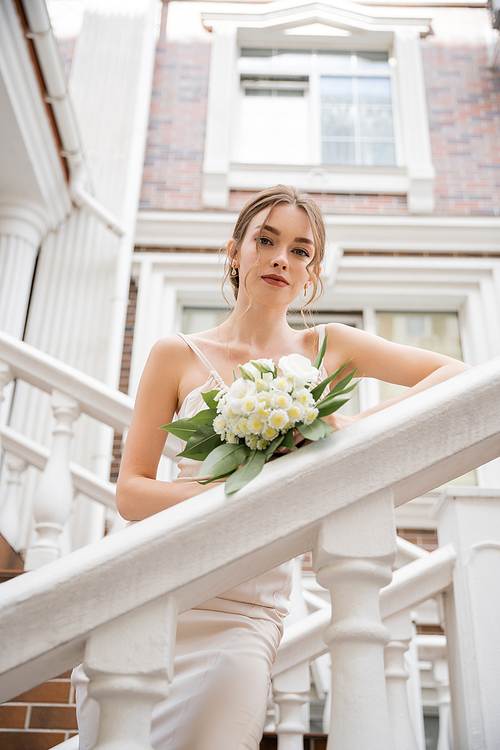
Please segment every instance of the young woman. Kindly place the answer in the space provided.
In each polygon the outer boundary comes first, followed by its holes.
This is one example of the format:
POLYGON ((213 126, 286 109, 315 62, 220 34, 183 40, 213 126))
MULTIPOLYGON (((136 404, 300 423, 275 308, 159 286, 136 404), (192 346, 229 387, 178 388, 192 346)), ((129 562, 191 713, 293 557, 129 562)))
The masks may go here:
MULTIPOLYGON (((158 482, 155 476, 167 433, 157 428, 172 421, 175 414, 187 418, 205 407, 201 393, 231 383, 239 364, 263 357, 277 362, 282 356, 297 352, 313 361, 327 331, 329 343, 319 376, 320 380, 348 360, 362 375, 408 386, 406 393, 351 418, 335 414, 327 418, 337 430, 467 369, 466 365, 442 355, 392 343, 348 326, 333 324, 298 331, 289 327, 286 316, 289 305, 310 288, 309 305, 321 290, 321 265, 325 250, 325 229, 320 210, 309 195, 281 185, 259 193, 244 206, 227 247, 227 271, 236 299, 232 314, 217 328, 187 337, 179 334, 162 339, 152 349, 140 383, 117 486, 117 508, 125 520, 138 521, 212 488, 198 483, 199 462, 181 459, 179 476, 172 482, 158 482)), ((179 616, 174 677, 169 698, 154 709, 151 740, 155 750, 257 750, 265 718, 271 668, 282 633, 282 621, 287 612, 291 581, 291 563, 286 563, 179 616)), ((86 693, 86 678, 81 667, 75 671, 81 750, 92 747, 96 737, 98 706, 86 693)))

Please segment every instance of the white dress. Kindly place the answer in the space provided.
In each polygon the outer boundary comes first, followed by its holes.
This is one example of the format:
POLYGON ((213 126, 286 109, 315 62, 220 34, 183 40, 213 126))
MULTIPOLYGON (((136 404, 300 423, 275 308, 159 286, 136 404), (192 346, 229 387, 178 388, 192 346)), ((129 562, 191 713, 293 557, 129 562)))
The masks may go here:
MULTIPOLYGON (((173 679, 168 698, 154 707, 150 742, 155 750, 258 750, 266 714, 272 667, 283 631, 283 620, 288 612, 292 578, 292 561, 289 561, 178 616, 173 679)), ((88 680, 81 665, 73 671, 72 682, 75 687, 81 750, 90 750, 96 741, 99 712, 99 704, 87 694, 88 680)), ((189 418, 206 406, 200 394, 226 385, 195 344, 180 334, 210 370, 206 383, 190 392, 185 399, 179 412, 179 418, 189 418)), ((200 462, 183 458, 179 463, 178 482, 196 482, 200 462)), ((320 347, 324 336, 324 326, 319 326, 320 347)), ((327 377, 323 367, 319 376, 327 377)))

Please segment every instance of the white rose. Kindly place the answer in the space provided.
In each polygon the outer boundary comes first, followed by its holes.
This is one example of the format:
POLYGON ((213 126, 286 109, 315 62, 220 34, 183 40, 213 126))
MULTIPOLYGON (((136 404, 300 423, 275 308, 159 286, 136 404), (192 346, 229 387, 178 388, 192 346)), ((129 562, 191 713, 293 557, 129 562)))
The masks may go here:
POLYGON ((296 388, 300 388, 313 382, 318 378, 318 369, 312 365, 309 359, 299 354, 295 353, 290 355, 282 357, 279 361, 279 367, 286 378, 293 377, 294 383, 296 388))

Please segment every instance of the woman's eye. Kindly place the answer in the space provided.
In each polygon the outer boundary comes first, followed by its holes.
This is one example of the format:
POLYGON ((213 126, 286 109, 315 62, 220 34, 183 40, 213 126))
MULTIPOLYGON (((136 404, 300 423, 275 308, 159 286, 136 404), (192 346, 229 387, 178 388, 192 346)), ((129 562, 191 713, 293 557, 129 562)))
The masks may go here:
POLYGON ((303 248, 296 248, 295 251, 298 255, 301 255, 305 257, 309 257, 309 252, 303 248))
POLYGON ((266 237, 262 236, 259 239, 260 243, 263 244, 272 244, 270 239, 266 237))

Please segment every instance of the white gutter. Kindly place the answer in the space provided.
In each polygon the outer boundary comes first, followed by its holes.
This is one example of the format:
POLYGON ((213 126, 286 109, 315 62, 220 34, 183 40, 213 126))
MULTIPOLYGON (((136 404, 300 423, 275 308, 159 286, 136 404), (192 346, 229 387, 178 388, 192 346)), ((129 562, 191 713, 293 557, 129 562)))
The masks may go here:
POLYGON ((46 92, 45 101, 51 105, 62 145, 61 155, 67 160, 70 173, 70 190, 74 204, 79 207, 84 206, 118 236, 125 235, 125 226, 113 214, 91 195, 91 183, 86 169, 84 150, 68 91, 66 79, 59 53, 44 0, 24 0, 23 7, 29 30, 25 35, 33 40, 46 92))

